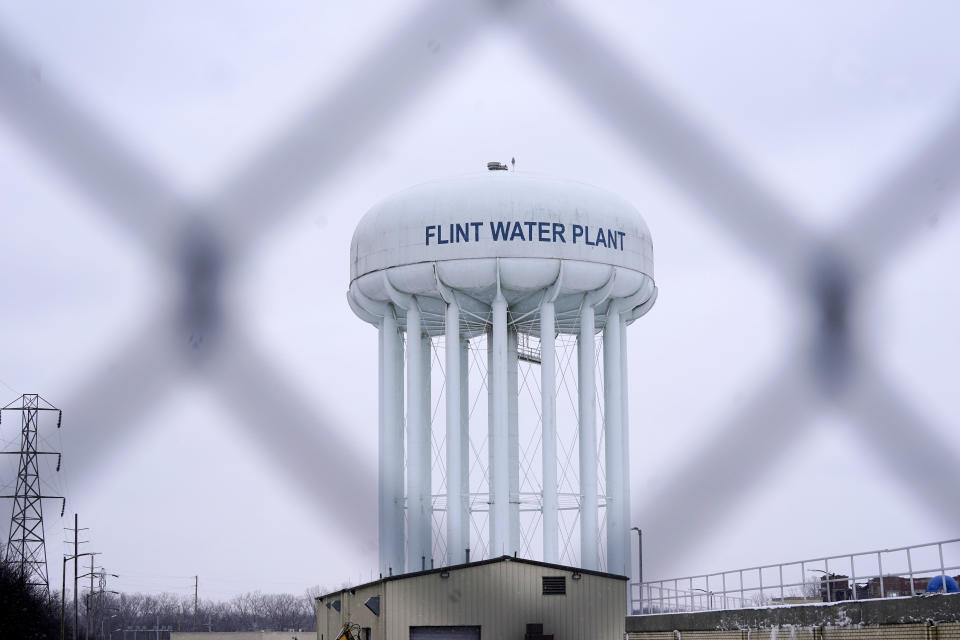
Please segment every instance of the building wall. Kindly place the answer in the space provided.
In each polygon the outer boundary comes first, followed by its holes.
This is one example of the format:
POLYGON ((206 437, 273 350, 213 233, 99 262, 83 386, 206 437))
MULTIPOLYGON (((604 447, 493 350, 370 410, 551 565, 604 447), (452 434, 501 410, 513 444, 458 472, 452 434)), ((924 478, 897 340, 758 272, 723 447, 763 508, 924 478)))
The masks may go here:
MULTIPOLYGON (((295 632, 291 631, 283 632, 172 632, 169 640, 318 640, 318 635, 314 631, 295 632)), ((153 632, 146 632, 146 637, 153 638, 153 632)), ((144 632, 140 632, 140 637, 144 637, 144 632)))
POLYGON ((529 623, 542 623, 544 634, 552 634, 556 640, 623 640, 626 609, 626 580, 582 573, 579 580, 572 580, 572 569, 559 569, 512 561, 503 561, 449 570, 449 577, 443 578, 437 572, 380 582, 352 593, 346 591, 337 596, 328 596, 325 601, 341 598, 340 613, 322 604, 318 611, 318 628, 324 636, 318 640, 334 640, 347 619, 372 629, 371 640, 408 640, 410 626, 481 626, 481 639, 522 638, 529 623), (566 595, 542 595, 542 576, 566 576, 566 595), (381 595, 381 613, 378 619, 363 606, 364 599, 375 594, 381 595))
POLYGON ((334 596, 327 597, 317 608, 318 616, 317 628, 318 632, 317 640, 334 640, 340 633, 345 622, 349 621, 358 625, 362 628, 371 628, 371 639, 384 639, 384 611, 385 607, 384 588, 389 583, 379 582, 366 587, 355 589, 352 593, 348 590, 334 596), (364 604, 368 598, 373 596, 380 596, 380 616, 374 615, 364 604), (326 605, 336 600, 340 600, 340 611, 326 605))

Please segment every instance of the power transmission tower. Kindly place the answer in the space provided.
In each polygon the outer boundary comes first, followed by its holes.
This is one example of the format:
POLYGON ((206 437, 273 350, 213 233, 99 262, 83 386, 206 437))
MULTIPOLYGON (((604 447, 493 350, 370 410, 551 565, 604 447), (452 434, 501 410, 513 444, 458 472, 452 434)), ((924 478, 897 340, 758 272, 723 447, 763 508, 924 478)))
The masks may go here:
POLYGON ((90 588, 85 597, 86 605, 87 638, 92 639, 99 621, 102 630, 105 619, 105 612, 109 609, 115 609, 115 607, 107 607, 104 603, 104 594, 120 595, 118 591, 106 589, 107 577, 119 578, 118 574, 108 573, 102 566, 96 569, 94 567, 94 556, 100 553, 87 553, 90 557, 90 571, 80 577, 90 577, 90 588), (98 586, 95 587, 95 578, 98 586))
POLYGON ((30 586, 42 587, 49 595, 49 585, 44 535, 42 500, 47 499, 58 499, 62 501, 61 518, 65 507, 65 498, 61 496, 42 495, 38 462, 38 455, 58 455, 56 470, 60 469, 61 456, 59 452, 38 450, 38 418, 41 411, 54 411, 57 415, 57 429, 61 424, 62 412, 37 394, 25 394, 0 409, 0 417, 4 412, 19 411, 22 417, 21 442, 19 451, 4 451, 0 453, 20 455, 15 494, 0 497, 14 499, 5 561, 19 567, 30 586))

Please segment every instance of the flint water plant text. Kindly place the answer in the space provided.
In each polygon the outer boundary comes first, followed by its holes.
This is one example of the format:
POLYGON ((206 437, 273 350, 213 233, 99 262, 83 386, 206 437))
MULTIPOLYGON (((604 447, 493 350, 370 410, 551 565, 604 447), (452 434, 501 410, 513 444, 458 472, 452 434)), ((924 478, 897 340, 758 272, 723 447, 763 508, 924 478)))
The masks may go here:
POLYGON ((450 223, 446 225, 426 225, 425 230, 425 246, 487 241, 510 242, 540 242, 581 244, 623 251, 626 232, 600 227, 593 228, 589 225, 526 221, 490 221, 486 226, 481 222, 450 223))

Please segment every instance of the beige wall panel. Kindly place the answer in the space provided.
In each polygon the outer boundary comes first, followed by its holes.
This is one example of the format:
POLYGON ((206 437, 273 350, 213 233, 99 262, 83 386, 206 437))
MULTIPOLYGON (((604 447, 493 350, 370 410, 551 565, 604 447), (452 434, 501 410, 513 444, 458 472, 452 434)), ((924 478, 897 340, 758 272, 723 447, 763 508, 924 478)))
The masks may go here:
POLYGON ((340 634, 343 624, 348 621, 357 624, 361 627, 370 627, 373 638, 384 638, 383 608, 384 606, 383 583, 378 583, 365 588, 356 589, 354 595, 348 590, 336 595, 325 598, 318 609, 318 633, 317 640, 333 640, 340 634), (381 616, 374 615, 363 603, 370 597, 379 595, 381 599, 381 616), (339 613, 332 607, 327 610, 326 603, 337 599, 341 600, 341 609, 339 613))
POLYGON ((483 638, 522 637, 527 623, 542 623, 546 634, 554 634, 557 639, 581 637, 623 639, 626 608, 625 583, 620 580, 584 574, 581 580, 572 580, 572 572, 507 561, 451 571, 449 578, 441 578, 439 573, 386 582, 388 605, 386 625, 389 640, 408 640, 410 626, 479 625, 483 638), (565 596, 542 596, 542 577, 546 575, 566 576, 567 592, 565 596))

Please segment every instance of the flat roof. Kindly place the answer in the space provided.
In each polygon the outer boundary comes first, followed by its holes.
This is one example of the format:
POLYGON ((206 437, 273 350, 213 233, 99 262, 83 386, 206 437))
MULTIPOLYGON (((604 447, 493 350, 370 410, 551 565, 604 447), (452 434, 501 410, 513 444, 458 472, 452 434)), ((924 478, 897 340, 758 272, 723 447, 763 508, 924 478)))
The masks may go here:
POLYGON ((431 569, 388 576, 372 581, 354 586, 336 590, 314 598, 320 602, 329 597, 346 592, 369 587, 380 583, 432 574, 437 574, 443 572, 464 569, 501 562, 515 562, 553 569, 627 581, 628 577, 622 575, 562 565, 506 555, 473 562, 439 567, 431 569))

